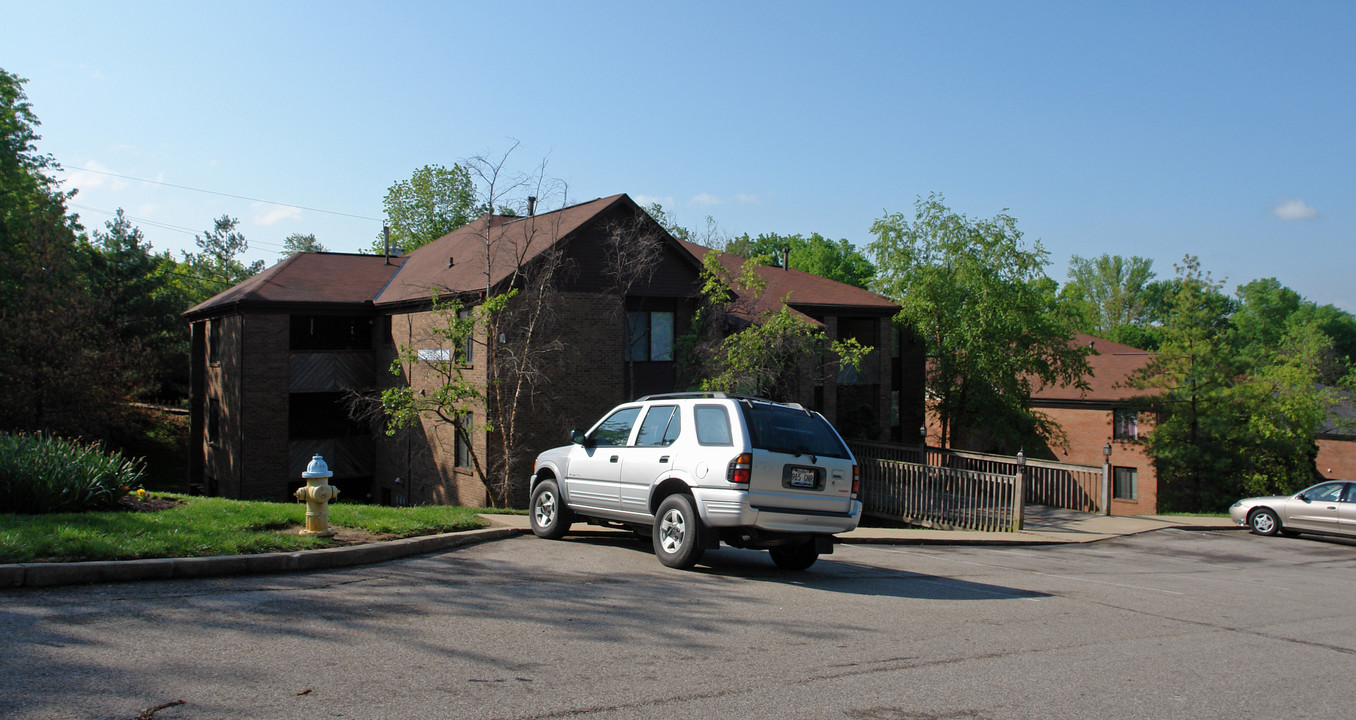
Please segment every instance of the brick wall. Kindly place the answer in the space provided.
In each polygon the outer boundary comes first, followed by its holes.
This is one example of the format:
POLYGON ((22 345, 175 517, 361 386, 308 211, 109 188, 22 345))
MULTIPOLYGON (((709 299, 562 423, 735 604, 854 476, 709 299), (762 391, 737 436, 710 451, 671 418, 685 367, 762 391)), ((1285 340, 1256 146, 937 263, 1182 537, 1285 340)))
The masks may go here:
POLYGON ((1316 466, 1318 470, 1324 477, 1332 479, 1356 480, 1356 440, 1350 439, 1328 438, 1318 438, 1318 450, 1316 466))
MULTIPOLYGON (((1135 500, 1111 499, 1111 515, 1153 514, 1157 512, 1157 480, 1154 466, 1140 445, 1130 442, 1113 440, 1113 410, 1108 407, 1078 408, 1055 408, 1043 407, 1037 409, 1049 416, 1062 427, 1067 437, 1067 447, 1051 447, 1058 461, 1099 466, 1104 463, 1103 450, 1108 441, 1112 447, 1110 463, 1113 467, 1135 468, 1137 477, 1137 496, 1135 500)), ((1139 430, 1141 437, 1148 430, 1141 412, 1139 430)))
POLYGON ((290 338, 290 316, 286 314, 251 314, 241 318, 243 326, 240 376, 243 381, 240 391, 242 416, 249 420, 236 430, 242 439, 241 458, 242 473, 238 497, 251 499, 288 500, 288 484, 294 480, 298 485, 302 479, 289 477, 289 435, 288 428, 290 368, 289 364, 290 338))

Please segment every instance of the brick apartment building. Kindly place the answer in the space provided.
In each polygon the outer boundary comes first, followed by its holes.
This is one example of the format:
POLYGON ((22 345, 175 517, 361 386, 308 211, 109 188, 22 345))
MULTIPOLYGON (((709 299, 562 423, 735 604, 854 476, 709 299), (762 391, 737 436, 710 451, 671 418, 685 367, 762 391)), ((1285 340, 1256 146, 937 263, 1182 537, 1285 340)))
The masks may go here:
POLYGON ((1088 390, 1064 386, 1042 386, 1032 393, 1032 406, 1052 418, 1066 433, 1067 444, 1049 449, 1058 461, 1087 465, 1102 465, 1109 446, 1111 471, 1111 515, 1153 514, 1157 512, 1158 483, 1154 466, 1137 440, 1149 431, 1148 418, 1129 407, 1131 399, 1149 392, 1131 387, 1128 382, 1132 374, 1147 364, 1153 354, 1129 346, 1078 333, 1072 342, 1078 346, 1091 346, 1094 352, 1089 358, 1088 390))
MULTIPOLYGON (((485 432, 472 432, 473 447, 466 447, 449 424, 425 419, 418 428, 389 437, 371 424, 350 419, 347 398, 404 382, 417 392, 430 389, 433 379, 415 363, 399 379, 388 370, 400 347, 416 348, 421 356, 437 360, 449 351, 430 330, 438 318, 431 310, 434 292, 475 304, 490 291, 524 288, 551 269, 551 336, 560 342, 544 389, 526 410, 522 452, 516 453, 515 490, 524 487, 536 452, 563 443, 571 427, 586 428, 614 404, 646 394, 681 389, 676 339, 689 331, 698 302, 700 258, 709 249, 675 240, 624 193, 528 217, 485 216, 401 258, 329 253, 299 253, 184 313, 192 327, 190 483, 210 494, 234 498, 287 499, 313 454, 324 456, 345 499, 390 504, 485 504, 488 495, 469 458, 491 458, 496 451, 485 432), (607 271, 609 244, 619 232, 659 237, 662 249, 654 274, 622 298, 607 271)), ((870 439, 900 439, 902 427, 916 427, 922 420, 923 356, 918 344, 900 340, 891 320, 899 308, 883 296, 795 270, 763 266, 757 270, 768 285, 759 303, 782 302, 824 328, 832 339, 853 337, 876 349, 858 372, 841 372, 804 385, 802 402, 823 412, 847 434, 870 439)), ((482 385, 491 379, 474 350, 463 372, 482 385)), ((486 342, 511 342, 511 327, 490 339, 478 327, 472 348, 484 348, 486 342)), ((473 409, 469 427, 479 426, 473 409)), ((728 267, 741 261, 722 257, 728 267)))

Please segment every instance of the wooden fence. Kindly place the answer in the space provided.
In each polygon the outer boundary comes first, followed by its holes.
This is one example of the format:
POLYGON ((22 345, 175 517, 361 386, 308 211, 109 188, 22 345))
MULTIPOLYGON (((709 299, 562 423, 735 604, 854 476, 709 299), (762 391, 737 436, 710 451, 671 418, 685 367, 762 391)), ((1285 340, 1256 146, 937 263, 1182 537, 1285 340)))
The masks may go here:
POLYGON ((997 531, 1020 531, 1026 503, 1090 512, 1099 512, 1105 479, 1102 468, 1003 456, 880 443, 854 442, 850 444, 862 472, 861 496, 866 514, 928 527, 997 531))

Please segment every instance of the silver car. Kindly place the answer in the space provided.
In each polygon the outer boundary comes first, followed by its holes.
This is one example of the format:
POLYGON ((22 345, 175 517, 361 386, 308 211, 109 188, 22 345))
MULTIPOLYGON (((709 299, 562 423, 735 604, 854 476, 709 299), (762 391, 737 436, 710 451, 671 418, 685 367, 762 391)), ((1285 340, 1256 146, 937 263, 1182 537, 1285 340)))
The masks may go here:
POLYGON ((1313 486, 1293 495, 1249 498, 1238 501, 1228 510, 1234 522, 1250 528, 1256 534, 1265 535, 1310 533, 1356 537, 1356 483, 1343 481, 1328 481, 1313 486))
POLYGON ((798 405, 722 393, 677 393, 649 396, 617 407, 586 432, 571 431, 571 444, 540 453, 531 480, 531 526, 537 536, 554 539, 563 536, 575 520, 629 529, 652 537, 658 559, 669 567, 688 568, 697 562, 704 551, 725 543, 735 547, 768 549, 778 567, 797 570, 808 568, 820 555, 833 552, 833 534, 855 529, 861 514, 858 467, 845 442, 823 416, 798 405))

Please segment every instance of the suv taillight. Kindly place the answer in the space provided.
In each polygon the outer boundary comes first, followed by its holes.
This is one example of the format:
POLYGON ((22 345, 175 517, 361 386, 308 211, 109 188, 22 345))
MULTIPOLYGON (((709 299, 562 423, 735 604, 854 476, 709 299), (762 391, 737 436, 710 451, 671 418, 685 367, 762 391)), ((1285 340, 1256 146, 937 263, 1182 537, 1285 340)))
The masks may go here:
POLYGON ((740 484, 746 484, 750 482, 751 472, 752 456, 749 452, 739 455, 730 462, 727 471, 727 481, 731 483, 740 484))
POLYGON ((855 463, 852 468, 851 498, 856 499, 860 491, 860 467, 855 463))

